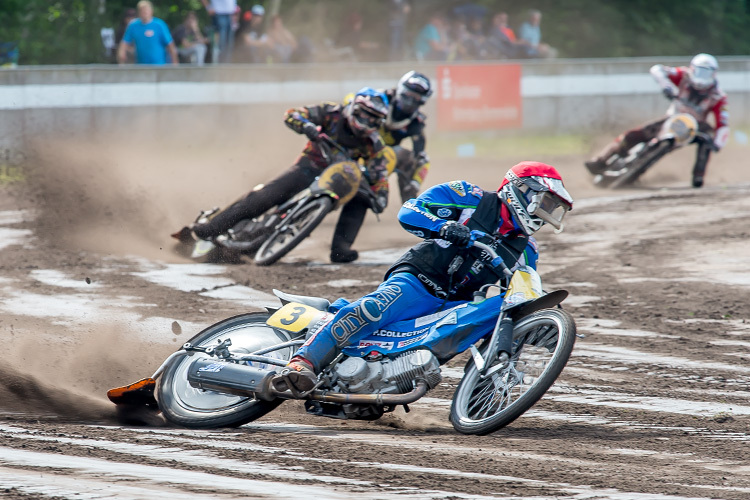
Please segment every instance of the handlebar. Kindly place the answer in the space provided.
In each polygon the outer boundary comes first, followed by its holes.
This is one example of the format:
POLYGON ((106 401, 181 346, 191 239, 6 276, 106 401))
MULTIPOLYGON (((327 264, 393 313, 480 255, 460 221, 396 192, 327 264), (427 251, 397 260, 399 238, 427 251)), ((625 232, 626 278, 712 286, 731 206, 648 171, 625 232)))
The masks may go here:
POLYGON ((333 147, 343 153, 347 153, 344 147, 339 144, 329 136, 324 133, 319 133, 318 140, 328 145, 333 147))
POLYGON ((487 253, 490 256, 489 263, 492 267, 500 269, 504 275, 509 277, 513 274, 504 262, 504 261, 492 247, 477 240, 489 235, 481 231, 475 230, 471 230, 471 239, 467 246, 468 247, 475 247, 480 249, 487 253))

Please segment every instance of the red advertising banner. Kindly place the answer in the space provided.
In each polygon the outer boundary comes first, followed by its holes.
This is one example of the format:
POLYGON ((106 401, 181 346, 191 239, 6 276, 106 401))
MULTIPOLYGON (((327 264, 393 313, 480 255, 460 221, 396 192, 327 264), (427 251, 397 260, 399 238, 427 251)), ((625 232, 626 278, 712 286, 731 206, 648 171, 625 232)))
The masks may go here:
POLYGON ((437 108, 438 114, 438 127, 440 131, 485 130, 503 128, 520 128, 522 123, 522 114, 520 88, 521 66, 517 64, 498 64, 496 65, 473 65, 439 66, 437 70, 438 96, 437 108))

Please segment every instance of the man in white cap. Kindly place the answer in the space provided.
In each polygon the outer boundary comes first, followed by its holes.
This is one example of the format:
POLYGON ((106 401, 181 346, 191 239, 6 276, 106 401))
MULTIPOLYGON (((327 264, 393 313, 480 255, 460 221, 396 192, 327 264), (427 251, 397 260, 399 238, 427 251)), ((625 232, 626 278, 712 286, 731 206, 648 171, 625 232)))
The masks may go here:
POLYGON ((270 50, 270 43, 267 35, 265 32, 263 20, 265 15, 265 9, 262 5, 256 4, 250 10, 251 15, 248 27, 244 31, 242 40, 249 50, 251 61, 257 63, 265 62, 270 50))
POLYGON ((219 36, 219 62, 230 62, 234 39, 232 29, 232 17, 238 9, 236 0, 201 0, 211 17, 212 16, 215 29, 219 36))

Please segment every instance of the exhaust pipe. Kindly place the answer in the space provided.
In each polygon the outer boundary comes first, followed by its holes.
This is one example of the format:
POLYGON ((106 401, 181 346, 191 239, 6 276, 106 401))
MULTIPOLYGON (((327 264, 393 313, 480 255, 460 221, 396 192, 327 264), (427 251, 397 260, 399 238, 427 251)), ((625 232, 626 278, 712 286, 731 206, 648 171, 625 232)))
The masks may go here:
MULTIPOLYGON (((277 398, 294 399, 291 393, 287 391, 281 392, 274 391, 271 381, 277 373, 275 370, 268 370, 240 364, 213 361, 209 358, 198 358, 188 368, 187 379, 191 386, 201 389, 270 401, 277 398)), ((326 391, 314 391, 308 395, 304 399, 341 404, 403 405, 412 403, 425 395, 429 388, 425 380, 418 380, 415 389, 406 394, 360 394, 334 393, 326 391)))
POLYGON ((361 394, 333 393, 322 391, 315 391, 306 397, 307 399, 341 404, 357 404, 396 405, 403 405, 412 403, 425 395, 428 390, 428 386, 425 380, 418 380, 415 389, 406 394, 361 394))
POLYGON ((271 387, 271 380, 277 373, 273 370, 266 370, 247 365, 223 362, 217 362, 208 358, 199 358, 192 362, 188 368, 187 379, 190 385, 199 389, 208 390, 270 401, 276 398, 271 387))

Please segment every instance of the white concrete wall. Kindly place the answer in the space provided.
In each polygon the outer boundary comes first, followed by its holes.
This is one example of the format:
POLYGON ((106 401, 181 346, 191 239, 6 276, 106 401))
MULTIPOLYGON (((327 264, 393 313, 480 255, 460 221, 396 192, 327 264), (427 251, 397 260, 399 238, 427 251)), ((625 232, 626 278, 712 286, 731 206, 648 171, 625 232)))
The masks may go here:
MULTIPOLYGON (((60 134, 83 138, 103 130, 151 135, 179 129, 186 119, 198 118, 205 123, 229 126, 234 133, 279 133, 282 112, 289 106, 315 103, 322 100, 339 100, 347 93, 366 85, 377 87, 392 86, 404 72, 416 68, 434 78, 438 66, 433 64, 363 64, 357 65, 264 66, 260 65, 209 67, 152 68, 104 66, 24 67, 0 71, 0 148, 24 148, 26 138, 60 134)), ((659 62, 674 65, 687 64, 688 58, 624 59, 538 61, 523 63, 521 86, 523 129, 531 131, 564 132, 607 128, 617 130, 659 115, 668 106, 647 71, 652 64, 659 62)), ((746 124, 750 115, 750 58, 720 58, 720 82, 730 98, 731 123, 746 124)), ((429 115, 436 112, 434 98, 425 109, 429 115)))

